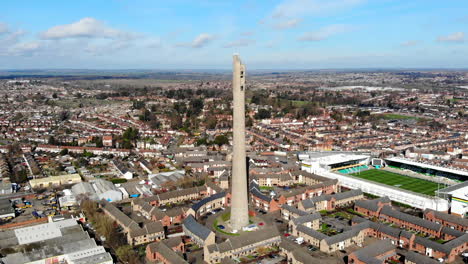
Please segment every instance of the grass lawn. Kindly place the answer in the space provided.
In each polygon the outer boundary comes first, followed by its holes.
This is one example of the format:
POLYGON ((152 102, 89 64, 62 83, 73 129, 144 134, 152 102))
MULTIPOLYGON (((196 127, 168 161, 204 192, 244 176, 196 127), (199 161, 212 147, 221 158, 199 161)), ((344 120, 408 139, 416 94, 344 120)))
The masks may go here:
POLYGON ((412 116, 402 115, 398 114, 386 113, 381 115, 382 118, 388 120, 396 120, 413 119, 420 119, 420 118, 412 116))
POLYGON ((437 183, 398 174, 382 170, 373 169, 371 170, 363 171, 359 173, 350 174, 356 177, 361 178, 395 187, 419 193, 433 196, 438 187, 437 183))

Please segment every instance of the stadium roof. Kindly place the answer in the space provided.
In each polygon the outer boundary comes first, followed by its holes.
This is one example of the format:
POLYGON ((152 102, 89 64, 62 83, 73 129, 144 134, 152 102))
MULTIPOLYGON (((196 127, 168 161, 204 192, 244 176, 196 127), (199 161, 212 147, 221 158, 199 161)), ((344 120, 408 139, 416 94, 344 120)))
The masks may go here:
POLYGON ((443 189, 441 189, 438 191, 437 191, 439 194, 442 193, 446 194, 463 188, 468 187, 468 181, 465 181, 465 182, 450 186, 443 189))
POLYGON ((385 160, 407 164, 415 166, 420 167, 446 172, 463 176, 468 177, 468 172, 466 171, 457 170, 449 168, 442 167, 415 161, 405 159, 396 157, 391 157, 393 158, 388 158, 385 160))
POLYGON ((318 162, 325 165, 330 165, 348 162, 350 161, 361 160, 369 158, 369 156, 367 155, 346 154, 340 153, 336 153, 330 152, 332 153, 313 153, 309 154, 309 158, 303 159, 304 164, 305 163, 310 162, 318 162))

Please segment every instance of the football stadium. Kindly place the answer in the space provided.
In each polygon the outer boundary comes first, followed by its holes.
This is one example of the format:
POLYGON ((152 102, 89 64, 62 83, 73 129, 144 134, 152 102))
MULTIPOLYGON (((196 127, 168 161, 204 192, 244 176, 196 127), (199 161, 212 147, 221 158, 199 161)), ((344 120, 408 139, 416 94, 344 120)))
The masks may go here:
MULTIPOLYGON (((428 208, 440 211, 448 211, 450 206, 449 199, 443 198, 436 194, 441 190, 457 183, 460 177, 453 177, 458 172, 450 171, 452 177, 446 177, 448 172, 445 168, 441 168, 437 171, 444 171, 444 174, 439 173, 435 174, 421 173, 423 171, 411 170, 415 167, 403 166, 394 166, 399 164, 393 162, 391 168, 387 163, 387 159, 372 158, 370 153, 358 152, 347 152, 332 151, 328 152, 303 152, 298 154, 302 170, 325 177, 339 180, 341 186, 351 189, 361 189, 363 192, 380 197, 387 196, 393 201, 409 205, 416 208, 424 209, 428 208)), ((432 173, 435 168, 431 168, 432 173)))
POLYGON ((410 191, 427 195, 434 196, 437 190, 445 187, 444 185, 429 181, 421 179, 411 177, 387 171, 380 169, 367 169, 369 170, 360 171, 349 174, 356 177, 380 183, 391 186, 410 191))

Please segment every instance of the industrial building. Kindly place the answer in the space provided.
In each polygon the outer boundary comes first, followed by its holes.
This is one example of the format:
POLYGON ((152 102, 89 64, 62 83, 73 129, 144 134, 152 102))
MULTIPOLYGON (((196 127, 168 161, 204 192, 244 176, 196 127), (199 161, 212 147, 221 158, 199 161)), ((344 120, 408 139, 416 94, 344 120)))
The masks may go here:
POLYGON ((5 257, 1 258, 1 262, 5 264, 42 263, 96 264, 112 264, 113 260, 110 254, 106 252, 103 246, 98 246, 94 239, 90 238, 89 234, 82 229, 75 219, 69 219, 61 220, 50 218, 48 223, 25 227, 12 230, 7 230, 0 232, 0 249, 5 257))
POLYGON ((89 198, 93 200, 100 200, 104 199, 108 201, 118 201, 122 200, 123 196, 122 192, 112 183, 101 179, 97 179, 92 182, 82 182, 73 186, 72 187, 72 192, 75 197, 79 198, 80 196, 84 196, 89 198))

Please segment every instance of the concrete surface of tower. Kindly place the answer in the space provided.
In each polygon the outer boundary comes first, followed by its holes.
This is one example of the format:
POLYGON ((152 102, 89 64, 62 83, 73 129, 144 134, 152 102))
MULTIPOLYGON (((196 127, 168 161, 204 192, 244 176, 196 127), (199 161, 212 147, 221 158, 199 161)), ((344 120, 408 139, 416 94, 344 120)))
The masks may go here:
POLYGON ((245 81, 246 71, 245 66, 241 61, 238 54, 233 55, 233 79, 232 83, 233 93, 233 148, 231 190, 232 194, 230 223, 233 230, 239 230, 249 224, 248 203, 247 178, 246 163, 245 132, 245 81))

